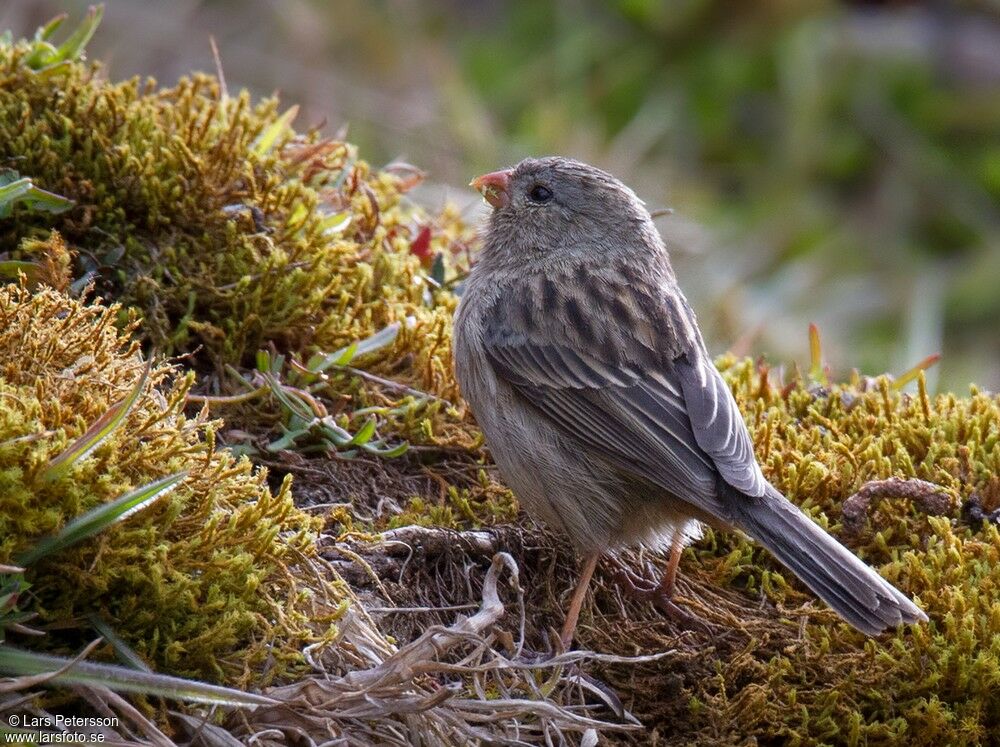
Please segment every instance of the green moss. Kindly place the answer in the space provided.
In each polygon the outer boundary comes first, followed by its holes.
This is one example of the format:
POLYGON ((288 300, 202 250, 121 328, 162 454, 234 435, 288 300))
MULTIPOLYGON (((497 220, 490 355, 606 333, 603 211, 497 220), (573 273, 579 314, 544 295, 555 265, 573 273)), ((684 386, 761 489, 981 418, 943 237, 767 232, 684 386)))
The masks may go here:
POLYGON ((413 497, 402 512, 389 518, 386 526, 393 528, 410 525, 439 526, 454 529, 476 528, 513 522, 519 508, 512 492, 490 480, 485 474, 481 472, 479 484, 471 489, 443 485, 440 493, 436 500, 418 496, 413 497))
MULTIPOLYGON (((719 362, 747 418, 766 473, 777 486, 906 593, 916 597, 931 621, 872 640, 861 636, 827 610, 809 612, 800 637, 798 625, 788 625, 787 637, 775 640, 773 633, 751 642, 743 655, 716 662, 716 675, 689 687, 690 717, 707 745, 754 737, 796 744, 981 744, 1000 727, 1000 532, 996 526, 974 527, 960 521, 960 502, 975 496, 990 508, 1000 502, 1000 397, 972 389, 970 397, 912 395, 896 392, 885 378, 832 387, 828 392, 797 385, 785 394, 768 379, 769 372, 747 360, 724 359, 719 362), (868 481, 892 476, 915 477, 941 485, 955 500, 948 516, 929 516, 905 500, 884 499, 871 513, 866 530, 855 537, 840 524, 842 502, 868 481)), ((735 535, 712 533, 688 553, 683 568, 695 575, 761 592, 793 619, 815 604, 796 584, 788 585, 767 553, 735 535)))
MULTIPOLYGON (((213 76, 195 75, 168 89, 149 81, 108 82, 99 66, 70 61, 40 75, 25 64, 28 43, 0 46, 0 160, 13 162, 40 186, 75 200, 73 208, 55 217, 19 210, 0 229, 0 247, 23 259, 25 237, 47 238, 54 227, 77 254, 73 276, 93 279, 99 291, 141 311, 143 335, 162 353, 195 353, 203 368, 218 373, 216 386, 225 392, 233 380, 222 373, 226 364, 250 364, 257 350, 268 345, 303 360, 314 350, 332 351, 396 322, 405 322, 394 344, 364 360, 365 368, 455 403, 459 394, 450 370, 450 318, 456 301, 452 293, 437 290, 422 262, 439 255, 450 261, 470 234, 453 208, 431 217, 407 202, 404 192, 420 179, 412 168, 371 169, 347 143, 321 139, 317 133, 295 134, 273 98, 254 104, 246 92, 228 97, 213 76), (423 229, 430 242, 411 251, 423 229)), ((461 438, 439 404, 387 415, 391 427, 421 441, 461 438)), ((398 392, 383 395, 376 386, 339 373, 331 378, 329 394, 338 399, 346 390, 360 404, 398 404, 398 392)))
MULTIPOLYGON (((123 424, 90 455, 56 481, 41 478, 45 465, 136 385, 144 365, 131 338, 132 324, 121 330, 114 324, 122 310, 97 304, 84 305, 50 289, 32 293, 15 286, 0 287, 0 563, 7 562, 73 518, 136 487, 176 471, 188 470, 188 478, 168 497, 79 547, 62 552, 31 569, 29 577, 41 623, 79 621, 86 613, 99 613, 144 657, 162 671, 246 683, 251 673, 258 686, 298 664, 302 645, 335 635, 336 606, 347 592, 318 580, 295 578, 293 570, 312 555, 317 522, 294 508, 287 479, 275 494, 267 487, 266 472, 215 448, 214 433, 219 424, 201 415, 190 420, 182 411, 193 378, 164 365, 154 368, 145 390, 123 424)), ((49 637, 50 645, 66 642, 67 630, 49 637)))

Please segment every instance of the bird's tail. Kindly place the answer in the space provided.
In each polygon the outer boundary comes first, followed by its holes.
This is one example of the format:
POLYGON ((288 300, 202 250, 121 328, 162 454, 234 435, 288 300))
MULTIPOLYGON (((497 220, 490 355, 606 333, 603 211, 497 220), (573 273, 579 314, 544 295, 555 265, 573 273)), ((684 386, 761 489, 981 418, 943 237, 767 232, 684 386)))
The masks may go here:
POLYGON ((922 610, 803 513, 769 484, 767 493, 761 498, 748 497, 727 486, 727 502, 737 526, 770 551, 818 596, 851 625, 869 635, 876 635, 888 627, 928 620, 922 610))

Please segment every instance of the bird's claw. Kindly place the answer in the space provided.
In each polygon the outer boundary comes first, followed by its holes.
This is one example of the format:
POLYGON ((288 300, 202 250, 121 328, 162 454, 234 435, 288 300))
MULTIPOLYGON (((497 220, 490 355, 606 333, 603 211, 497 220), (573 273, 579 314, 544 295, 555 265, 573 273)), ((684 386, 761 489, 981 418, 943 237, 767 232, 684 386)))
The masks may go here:
POLYGON ((663 583, 651 582, 647 579, 635 573, 623 563, 616 559, 612 559, 615 566, 614 577, 619 586, 631 597, 639 601, 650 603, 666 616, 686 628, 709 632, 710 628, 708 624, 673 601, 673 587, 665 587, 663 583))

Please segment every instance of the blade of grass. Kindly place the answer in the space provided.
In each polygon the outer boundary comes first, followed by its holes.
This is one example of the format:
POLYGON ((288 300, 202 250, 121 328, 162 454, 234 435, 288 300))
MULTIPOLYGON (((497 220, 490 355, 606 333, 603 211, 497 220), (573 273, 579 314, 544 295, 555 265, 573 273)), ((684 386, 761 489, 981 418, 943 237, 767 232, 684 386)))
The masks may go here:
POLYGON ((892 384, 893 388, 899 390, 903 388, 918 377, 921 371, 925 371, 931 367, 939 361, 941 357, 941 353, 936 353, 926 357, 910 369, 899 376, 892 384))
POLYGON ((320 373, 333 366, 345 366, 352 362, 356 357, 376 351, 390 345, 397 337, 400 327, 400 322, 394 322, 373 335, 358 342, 353 342, 349 345, 325 356, 318 354, 311 357, 306 367, 311 373, 320 373))
POLYGON ((86 17, 81 23, 57 49, 54 56, 45 62, 46 66, 76 59, 80 56, 99 25, 103 16, 104 8, 103 3, 95 6, 90 6, 86 17))
POLYGON ((28 566, 46 556, 70 546, 97 533, 109 526, 126 518, 148 506, 169 492, 187 476, 187 471, 181 471, 142 486, 111 502, 100 506, 71 521, 57 534, 41 541, 16 560, 19 565, 28 566))
POLYGON ((331 367, 337 366, 337 367, 349 364, 356 352, 358 343, 353 341, 351 344, 328 355, 316 354, 311 357, 307 363, 306 368, 309 373, 317 374, 321 373, 331 367))
POLYGON ((52 35, 62 24, 68 17, 68 14, 63 13, 56 16, 52 19, 44 26, 41 27, 36 31, 35 40, 40 41, 47 41, 52 35))
POLYGON ((41 267, 36 263, 28 261, 18 260, 8 260, 0 262, 0 277, 11 278, 16 278, 19 273, 23 273, 32 283, 37 277, 41 267))
POLYGON ((135 670, 150 673, 154 672, 142 659, 114 630, 111 626, 98 615, 93 613, 86 616, 88 621, 94 628, 115 651, 117 657, 125 664, 135 670))
POLYGON ((291 125, 298 113, 299 109, 299 105, 294 105, 287 110, 274 122, 263 130, 252 147, 255 154, 259 155, 263 155, 269 152, 277 141, 291 125))
POLYGON ((827 376, 823 366, 822 357, 822 351, 819 330, 816 324, 810 322, 809 329, 810 352, 811 364, 809 374, 811 380, 826 385, 828 384, 827 376))
POLYGON ((0 186, 0 207, 5 209, 19 199, 21 199, 30 189, 32 185, 31 179, 27 177, 23 177, 8 182, 0 186))
POLYGON ((271 392, 283 407, 292 414, 306 422, 310 422, 315 416, 311 407, 297 394, 293 388, 284 386, 273 374, 265 373, 264 378, 270 387, 271 392))
POLYGON ((61 213, 72 208, 75 203, 73 200, 43 189, 32 183, 30 188, 25 196, 20 199, 31 209, 43 211, 55 214, 61 213))
POLYGON ((152 358, 150 358, 137 384, 125 398, 111 408, 78 439, 49 463, 42 475, 43 482, 50 482, 63 476, 75 464, 87 456, 120 426, 141 395, 152 369, 152 358))
POLYGON ((228 706, 253 707, 260 705, 275 705, 276 701, 265 696, 181 678, 138 671, 115 665, 98 664, 80 661, 75 663, 70 659, 30 652, 4 644, 0 646, 0 670, 9 676, 32 677, 66 670, 48 679, 45 684, 64 685, 101 685, 114 691, 141 693, 171 698, 178 700, 228 706))
POLYGON ((54 18, 36 32, 31 53, 24 58, 23 64, 32 70, 40 71, 79 57, 99 25, 103 16, 104 6, 100 4, 89 8, 87 16, 62 44, 57 47, 53 46, 48 40, 67 18, 65 13, 54 18))
POLYGON ((30 209, 39 210, 57 214, 69 209, 75 204, 73 200, 45 190, 34 184, 30 177, 10 178, 18 173, 8 170, 0 182, 0 218, 6 218, 11 215, 15 204, 22 201, 30 209))
POLYGON ((364 444, 361 448, 367 452, 385 458, 394 458, 402 455, 408 450, 409 446, 408 442, 404 441, 399 444, 390 448, 383 448, 369 444, 364 444))
POLYGON ((376 430, 376 418, 368 418, 364 424, 350 440, 348 445, 363 445, 368 443, 374 435, 376 430))

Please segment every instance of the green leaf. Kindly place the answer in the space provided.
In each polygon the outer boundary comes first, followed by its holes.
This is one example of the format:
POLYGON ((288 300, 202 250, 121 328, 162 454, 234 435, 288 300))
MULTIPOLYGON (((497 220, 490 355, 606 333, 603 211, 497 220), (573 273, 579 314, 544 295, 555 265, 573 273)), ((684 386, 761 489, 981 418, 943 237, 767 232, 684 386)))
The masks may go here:
POLYGON ((28 566, 42 558, 69 547, 144 509, 176 487, 187 475, 188 471, 181 471, 142 486, 111 502, 100 506, 71 521, 57 534, 41 541, 24 554, 16 559, 21 566, 28 566))
POLYGON ((8 181, 2 186, 0 186, 0 218, 5 218, 9 216, 15 203, 23 198, 30 190, 32 186, 32 182, 29 178, 25 177, 12 181, 8 181))
POLYGON ((349 364, 353 359, 357 353, 358 347, 358 342, 353 342, 348 346, 347 346, 334 362, 334 365, 340 366, 349 364))
POLYGON ((29 177, 23 177, 10 180, 10 175, 5 173, 0 192, 0 218, 7 218, 12 214, 14 205, 21 202, 30 210, 42 211, 57 214, 69 209, 74 205, 74 201, 57 194, 44 190, 34 185, 29 177))
POLYGON ((293 415, 304 421, 308 422, 314 419, 314 413, 309 404, 287 387, 283 385, 273 373, 264 373, 264 379, 270 387, 272 393, 283 407, 293 415))
POLYGON ((264 350, 258 350, 255 357, 255 364, 256 370, 262 373, 267 373, 272 371, 271 358, 269 352, 264 350))
POLYGON ((177 700, 227 706, 250 707, 261 705, 275 705, 276 701, 265 696, 181 678, 133 670, 120 666, 94 663, 30 652, 5 644, 0 644, 0 671, 10 676, 34 676, 55 672, 70 667, 45 682, 50 685, 100 685, 117 692, 130 692, 165 697, 177 700))
POLYGON ((69 37, 58 48, 55 61, 58 62, 75 60, 79 58, 95 32, 103 17, 104 5, 100 4, 95 6, 91 6, 85 19, 69 37))
POLYGON ((392 344, 398 334, 400 327, 400 322, 394 322, 371 336, 359 342, 353 342, 349 345, 325 356, 317 354, 310 358, 306 366, 311 373, 321 373, 332 367, 349 365, 356 357, 373 352, 392 344))
POLYGON ((103 16, 104 6, 102 5, 91 6, 86 17, 64 42, 56 48, 47 40, 63 22, 67 16, 58 16, 37 31, 32 52, 24 58, 23 64, 38 72, 79 58, 98 27, 103 16))
POLYGON ((430 272, 430 277, 439 287, 444 285, 446 270, 444 262, 444 256, 442 253, 438 253, 435 257, 430 272))
POLYGON ((152 367, 152 357, 147 362, 142 375, 132 391, 122 400, 111 408, 78 439, 49 463, 42 475, 43 481, 49 482, 60 478, 75 464, 87 456, 119 427, 138 400, 149 377, 152 367))
POLYGON ((254 153, 258 155, 263 155, 269 152, 278 140, 291 125, 298 113, 299 109, 299 105, 294 105, 286 111, 275 121, 263 130, 256 140, 252 147, 254 153))
POLYGON ((41 267, 36 263, 28 261, 14 260, 0 261, 0 277, 15 278, 22 272, 31 282, 37 277, 41 267))
POLYGON ((52 59, 56 53, 56 47, 44 40, 38 40, 33 45, 32 52, 24 58, 24 65, 29 68, 36 71, 44 67, 47 63, 47 61, 52 59))
POLYGON ((116 632, 111 626, 98 615, 94 613, 87 615, 87 619, 104 640, 110 644, 115 651, 117 657, 132 669, 149 673, 153 671, 142 659, 116 632))
POLYGON ((309 434, 309 428, 297 428, 299 429, 288 430, 281 438, 269 443, 266 447, 269 452, 277 452, 290 449, 295 445, 295 441, 300 438, 309 434))
POLYGON ((401 324, 398 322, 394 322, 373 335, 358 343, 357 349, 355 353, 355 357, 367 354, 378 350, 388 346, 394 341, 398 334, 401 324))
POLYGON ((823 365, 821 344, 818 326, 812 322, 809 327, 810 354, 811 362, 809 374, 811 380, 825 386, 829 383, 826 371, 823 365))
POLYGON ((45 25, 41 27, 36 31, 35 40, 40 41, 45 41, 57 30, 68 17, 68 14, 64 13, 56 16, 45 25))
POLYGON ((376 422, 375 418, 368 418, 362 428, 349 440, 349 445, 363 445, 368 443, 374 435, 376 430, 376 422))
POLYGON ((405 453, 408 449, 409 444, 404 441, 394 447, 386 449, 368 444, 361 446, 367 452, 385 458, 392 458, 400 456, 405 453))
POLYGON ((325 437, 329 439, 335 446, 340 447, 351 444, 354 437, 346 430, 339 426, 328 416, 321 421, 321 429, 325 437))
POLYGON ((339 213, 333 214, 326 217, 319 223, 319 228, 325 236, 334 236, 339 234, 348 228, 353 219, 352 213, 345 211, 339 213))

